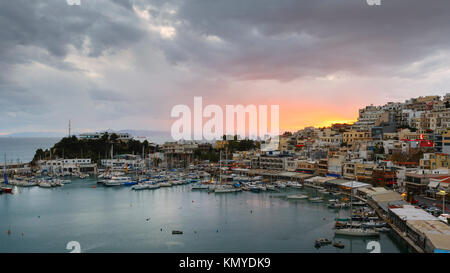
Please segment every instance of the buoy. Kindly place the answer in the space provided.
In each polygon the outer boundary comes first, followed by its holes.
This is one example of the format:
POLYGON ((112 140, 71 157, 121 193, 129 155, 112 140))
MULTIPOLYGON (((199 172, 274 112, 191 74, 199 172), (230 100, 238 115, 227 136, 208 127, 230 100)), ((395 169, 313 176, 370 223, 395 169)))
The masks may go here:
POLYGON ((219 232, 218 228, 216 232, 218 233, 219 232))
POLYGON ((11 233, 11 230, 8 230, 8 235, 12 234, 11 233))
POLYGON ((96 187, 97 186, 93 186, 94 190, 96 187))

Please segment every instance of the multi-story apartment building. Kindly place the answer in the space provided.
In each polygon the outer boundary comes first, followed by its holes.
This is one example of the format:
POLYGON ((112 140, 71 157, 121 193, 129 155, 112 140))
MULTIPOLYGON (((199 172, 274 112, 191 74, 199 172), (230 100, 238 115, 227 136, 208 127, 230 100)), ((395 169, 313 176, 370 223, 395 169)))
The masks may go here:
POLYGON ((352 161, 347 161, 349 162, 345 162, 343 166, 343 176, 345 179, 354 180, 355 178, 355 165, 356 163, 352 161))
POLYGON ((354 143, 362 141, 370 141, 372 140, 371 133, 370 131, 366 131, 350 130, 352 131, 344 132, 343 131, 342 138, 342 142, 348 144, 346 145, 351 147, 354 143))
POLYGON ((447 110, 443 111, 428 111, 421 114, 419 129, 421 133, 433 132, 437 132, 446 130, 450 124, 450 110, 447 110))
POLYGON ((322 176, 326 176, 328 172, 328 159, 326 158, 321 158, 323 159, 319 159, 316 172, 317 174, 322 176))
POLYGON ((113 132, 104 131, 104 132, 87 133, 83 133, 79 135, 79 138, 82 139, 90 140, 101 139, 103 135, 107 134, 109 138, 109 140, 114 133, 117 137, 117 140, 125 142, 130 140, 131 139, 132 139, 131 135, 127 133, 123 133, 113 132))
POLYGON ((284 170, 286 165, 286 161, 287 159, 286 157, 278 156, 269 156, 265 155, 267 156, 261 156, 259 159, 259 168, 263 169, 274 170, 284 170))
POLYGON ((189 165, 193 162, 194 155, 194 151, 198 148, 198 144, 194 142, 185 141, 187 142, 167 142, 162 145, 162 150, 165 155, 166 164, 169 168, 178 167, 185 167, 189 165))
POLYGON ((95 172, 97 168, 96 169, 96 164, 92 164, 91 159, 87 158, 80 159, 64 159, 42 160, 38 160, 38 165, 41 170, 53 173, 57 173, 67 175, 69 175, 81 172, 95 172))
POLYGON ((433 170, 443 168, 449 168, 450 158, 448 154, 440 153, 424 153, 422 159, 420 159, 420 168, 422 169, 433 170))
POLYGON ((358 162, 356 163, 355 164, 355 178, 357 181, 370 182, 372 181, 372 177, 373 171, 376 166, 377 165, 373 162, 358 162))
POLYGON ((447 129, 446 131, 442 133, 442 152, 448 154, 450 154, 450 129, 447 129))
POLYGON ((315 173, 316 170, 318 165, 317 162, 313 161, 305 160, 298 160, 297 163, 297 170, 295 171, 303 173, 311 174, 315 173))
POLYGON ((337 177, 341 177, 343 174, 343 167, 346 157, 345 155, 340 155, 336 154, 328 159, 328 163, 327 167, 328 167, 327 175, 337 177))
POLYGON ((359 114, 358 121, 354 123, 353 128, 357 130, 370 130, 373 125, 374 127, 374 125, 380 117, 384 110, 380 107, 379 107, 371 105, 369 106, 364 107, 366 108, 359 109, 359 114))

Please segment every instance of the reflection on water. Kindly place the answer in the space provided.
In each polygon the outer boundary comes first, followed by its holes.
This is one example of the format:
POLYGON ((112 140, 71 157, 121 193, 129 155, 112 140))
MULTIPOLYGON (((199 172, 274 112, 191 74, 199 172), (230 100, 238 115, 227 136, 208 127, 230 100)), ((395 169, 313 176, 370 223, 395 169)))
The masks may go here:
MULTIPOLYGON (((307 201, 288 201, 281 197, 286 193, 257 193, 246 192, 227 194, 209 194, 205 191, 190 191, 190 185, 178 186, 154 190, 132 191, 129 187, 111 188, 100 186, 94 188, 96 181, 92 179, 75 181, 60 188, 45 189, 37 187, 29 188, 14 188, 15 195, 0 195, 0 252, 70 252, 64 248, 69 241, 81 242, 81 252, 313 252, 357 252, 368 253, 367 243, 373 240, 380 242, 382 252, 406 252, 406 248, 389 234, 381 234, 380 238, 373 239, 361 238, 338 238, 345 244, 345 248, 339 249, 329 245, 318 249, 314 248, 314 241, 321 237, 333 239, 334 234, 332 229, 337 211, 328 209, 325 204, 314 204, 307 201), (172 235, 172 230, 183 230, 183 235, 172 235)), ((306 190, 302 193, 315 194, 306 190)))

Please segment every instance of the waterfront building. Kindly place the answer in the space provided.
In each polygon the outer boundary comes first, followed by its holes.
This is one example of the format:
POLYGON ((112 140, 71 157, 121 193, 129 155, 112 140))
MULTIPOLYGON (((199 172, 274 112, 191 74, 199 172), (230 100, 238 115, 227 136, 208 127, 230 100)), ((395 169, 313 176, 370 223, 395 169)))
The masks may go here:
POLYGON ((328 172, 328 158, 321 158, 323 159, 319 159, 317 167, 316 173, 321 176, 326 176, 328 172))
POLYGON ((296 172, 311 174, 315 173, 315 172, 317 168, 317 163, 316 161, 306 160, 298 160, 297 163, 297 167, 296 172))
POLYGON ((93 140, 102 138, 103 135, 108 134, 108 135, 110 139, 112 134, 118 135, 117 136, 117 140, 125 142, 131 139, 132 139, 131 135, 127 133, 123 133, 113 132, 104 131, 104 132, 87 133, 83 133, 79 135, 79 139, 93 140))
POLYGON ((8 163, 4 164, 3 163, 2 170, 5 166, 7 175, 22 175, 31 173, 31 167, 29 163, 15 162, 17 163, 11 162, 6 162, 8 163))
POLYGON ((443 191, 447 193, 445 194, 450 194, 450 176, 442 176, 444 177, 436 178, 430 178, 428 186, 428 190, 426 191, 426 195, 435 199, 442 199, 442 195, 437 195, 438 192, 443 191))
POLYGON ((178 142, 167 142, 162 145, 162 150, 165 155, 166 165, 170 168, 175 168, 186 167, 192 164, 194 157, 194 151, 198 148, 198 144, 192 141, 180 141, 178 142))
POLYGON ((439 218, 433 216, 422 209, 411 205, 395 206, 393 205, 388 208, 388 216, 390 220, 404 235, 414 242, 414 244, 421 248, 424 252, 435 253, 445 252, 450 253, 450 226, 440 221, 439 218))
POLYGON ((356 162, 355 165, 355 179, 358 181, 372 182, 372 177, 373 171, 376 166, 377 165, 373 162, 356 162))
POLYGON ((267 155, 263 156, 260 156, 259 161, 259 168, 271 170, 284 170, 286 165, 286 162, 287 158, 279 155, 267 155))
POLYGON ((433 178, 439 179, 440 178, 445 178, 449 172, 449 168, 443 169, 427 170, 423 169, 405 173, 405 177, 404 184, 406 191, 410 192, 414 194, 425 194, 426 191, 430 182, 430 179, 433 178))
POLYGON ((329 176, 337 177, 338 178, 342 176, 343 172, 343 166, 346 159, 346 156, 341 154, 336 154, 329 158, 328 160, 327 169, 328 167, 327 174, 329 176))
POLYGON ((117 155, 112 159, 103 159, 101 160, 101 164, 102 166, 111 170, 126 170, 130 171, 138 169, 144 169, 146 165, 145 160, 140 157, 139 155, 125 154, 123 155, 117 155))
POLYGON ((65 175, 69 175, 81 173, 93 173, 97 171, 97 165, 91 162, 91 158, 83 158, 79 159, 77 158, 75 159, 64 159, 42 160, 38 160, 37 164, 39 168, 42 172, 47 172, 61 174, 65 175))

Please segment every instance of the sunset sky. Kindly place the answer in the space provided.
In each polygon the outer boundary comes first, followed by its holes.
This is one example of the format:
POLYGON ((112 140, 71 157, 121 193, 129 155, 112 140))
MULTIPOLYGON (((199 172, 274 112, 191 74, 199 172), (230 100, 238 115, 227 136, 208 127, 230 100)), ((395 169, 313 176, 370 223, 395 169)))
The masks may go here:
POLYGON ((365 0, 227 0, 220 1, 202 0, 148 0, 81 0, 81 6, 68 6, 65 0, 0 1, 0 135, 21 132, 66 132, 68 121, 72 121, 73 130, 79 132, 107 129, 136 129, 169 131, 174 119, 170 117, 171 108, 177 104, 193 105, 193 96, 202 96, 205 104, 280 105, 281 130, 296 130, 308 126, 323 126, 335 122, 350 122, 356 120, 359 108, 372 104, 377 105, 425 95, 443 95, 450 90, 450 1, 396 0, 382 1, 382 6, 368 6, 365 0))

